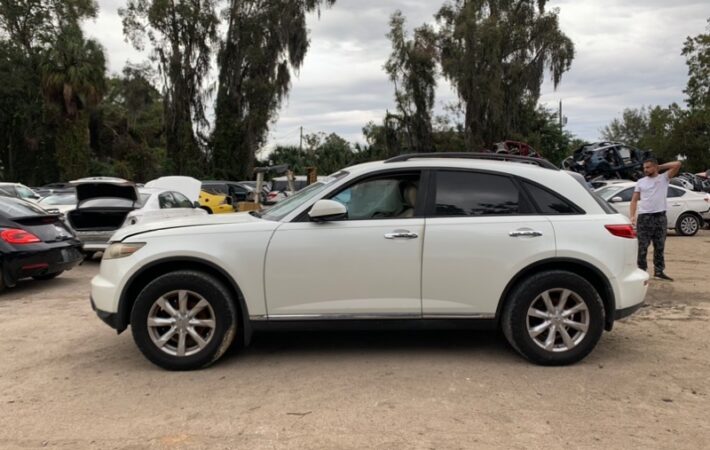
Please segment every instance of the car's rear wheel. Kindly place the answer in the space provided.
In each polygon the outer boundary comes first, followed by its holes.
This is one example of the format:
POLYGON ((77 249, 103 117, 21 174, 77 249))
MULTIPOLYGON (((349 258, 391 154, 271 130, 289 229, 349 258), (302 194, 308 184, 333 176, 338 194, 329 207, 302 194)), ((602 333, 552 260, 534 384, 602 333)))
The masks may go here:
POLYGON ((219 280, 205 273, 194 271, 177 271, 160 276, 146 286, 137 297, 131 313, 131 326, 134 340, 139 348, 148 359, 157 365, 170 370, 190 370, 206 367, 221 357, 231 344, 236 334, 236 311, 232 297, 228 289, 219 280))
POLYGON ((38 280, 44 281, 53 279, 57 277, 63 273, 65 271, 57 271, 59 272, 50 273, 42 275, 36 275, 32 277, 33 279, 38 280))
POLYGON ((684 213, 679 217, 676 225, 676 229, 677 233, 683 236, 693 236, 698 233, 698 232, 702 226, 702 222, 696 215, 688 213, 684 213))
POLYGON ((596 290, 587 280, 576 274, 564 271, 548 271, 537 274, 522 281, 512 291, 503 313, 501 325, 506 338, 517 351, 532 362, 543 365, 565 365, 580 361, 594 349, 603 332, 605 316, 604 306, 596 290))

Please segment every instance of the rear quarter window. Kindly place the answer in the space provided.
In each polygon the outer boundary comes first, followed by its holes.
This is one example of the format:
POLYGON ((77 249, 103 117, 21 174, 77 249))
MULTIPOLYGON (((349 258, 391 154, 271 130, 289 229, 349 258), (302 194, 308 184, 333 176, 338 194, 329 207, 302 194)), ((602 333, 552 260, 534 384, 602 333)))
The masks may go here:
POLYGON ((582 213, 580 209, 564 198, 546 189, 524 180, 523 184, 526 190, 530 195, 533 201, 536 205, 540 213, 546 215, 574 214, 578 214, 582 213))

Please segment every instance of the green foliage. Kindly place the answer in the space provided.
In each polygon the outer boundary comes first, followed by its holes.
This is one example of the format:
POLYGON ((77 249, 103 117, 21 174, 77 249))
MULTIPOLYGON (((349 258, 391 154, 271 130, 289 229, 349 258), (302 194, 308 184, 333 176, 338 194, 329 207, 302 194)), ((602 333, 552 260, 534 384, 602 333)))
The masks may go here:
POLYGON ((684 91, 688 97, 687 102, 691 110, 701 109, 702 110, 710 110, 710 19, 708 19, 707 33, 687 38, 682 51, 682 55, 686 57, 689 78, 686 89, 684 91))
POLYGON ((124 33, 137 49, 144 49, 146 37, 153 49, 153 54, 163 79, 167 153, 171 159, 171 166, 177 174, 200 176, 205 173, 206 161, 204 149, 200 146, 193 123, 200 127, 206 127, 205 102, 206 90, 203 85, 210 68, 212 52, 217 40, 217 26, 219 22, 216 9, 217 0, 128 0, 126 7, 118 10, 123 22, 124 33))
POLYGON ((324 133, 317 133, 304 136, 305 148, 301 149, 294 146, 279 146, 269 153, 266 159, 262 164, 267 165, 273 165, 288 164, 291 170, 296 174, 306 174, 306 167, 316 167, 320 175, 325 175, 333 173, 356 162, 356 154, 349 142, 334 133, 328 135, 324 133))
POLYGON ((220 70, 215 112, 215 125, 212 135, 212 170, 217 178, 251 179, 257 150, 263 146, 267 135, 269 123, 274 120, 282 101, 288 93, 290 86, 291 72, 301 67, 309 46, 306 13, 334 4, 335 0, 296 0, 284 1, 262 0, 231 0, 225 12, 227 20, 227 30, 221 44, 217 59, 220 70))
POLYGON ((387 35, 392 45, 392 52, 384 67, 394 85, 398 115, 392 117, 400 122, 401 126, 406 133, 407 145, 412 152, 423 152, 434 151, 434 142, 432 134, 432 110, 434 105, 437 71, 437 61, 436 34, 430 26, 424 25, 416 29, 412 39, 408 39, 405 29, 405 20, 400 10, 392 15, 390 22, 390 31, 387 35))
POLYGON ((545 11, 546 0, 452 0, 444 5, 436 15, 440 30, 439 34, 442 71, 456 89, 465 110, 465 125, 466 145, 469 150, 480 149, 520 131, 525 125, 525 117, 536 107, 544 74, 549 72, 556 87, 559 83, 563 73, 569 69, 574 56, 573 42, 559 29, 558 10, 545 11))

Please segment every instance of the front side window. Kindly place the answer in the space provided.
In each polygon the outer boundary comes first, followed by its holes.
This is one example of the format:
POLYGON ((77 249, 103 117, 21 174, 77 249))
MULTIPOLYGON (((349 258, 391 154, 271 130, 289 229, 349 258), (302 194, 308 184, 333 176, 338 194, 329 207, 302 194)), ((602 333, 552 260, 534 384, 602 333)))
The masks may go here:
POLYGON ((24 199, 31 199, 36 198, 36 195, 29 189, 23 186, 19 185, 17 187, 16 185, 16 190, 19 196, 24 199))
POLYGON ((165 192, 160 194, 158 199, 159 201, 159 205, 161 209, 169 209, 177 207, 176 204, 175 200, 170 192, 165 192))
POLYGON ((347 220, 369 220, 403 218, 413 218, 419 189, 419 174, 409 174, 399 174, 360 181, 338 192, 332 199, 341 203, 347 208, 347 220))
POLYGON ((175 202, 177 208, 193 208, 194 206, 192 202, 185 196, 182 194, 178 192, 172 192, 172 196, 175 202))
POLYGON ((518 188, 511 178, 507 176, 482 173, 455 171, 438 171, 436 179, 435 215, 439 217, 456 216, 482 216, 528 214, 532 212, 531 207, 521 194, 518 188))

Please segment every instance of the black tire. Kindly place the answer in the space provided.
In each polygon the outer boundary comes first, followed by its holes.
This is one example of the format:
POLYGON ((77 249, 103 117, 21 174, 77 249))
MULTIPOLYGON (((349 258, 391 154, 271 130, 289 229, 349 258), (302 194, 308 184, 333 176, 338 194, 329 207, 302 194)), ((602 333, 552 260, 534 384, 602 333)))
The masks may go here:
POLYGON ((65 271, 60 271, 58 272, 50 273, 42 275, 37 275, 32 277, 33 279, 43 281, 50 280, 55 278, 62 274, 65 271))
POLYGON ((695 236, 702 227, 702 220, 697 216, 693 214, 689 213, 683 213, 678 219, 676 223, 675 229, 678 235, 683 236, 695 236))
POLYGON ((536 364, 553 366, 573 364, 585 358, 595 347, 603 332, 605 320, 605 311, 602 301, 594 287, 587 280, 573 273, 564 271, 546 271, 534 275, 519 282, 511 292, 506 303, 501 320, 502 331, 513 348, 523 356, 536 364), (557 352, 544 349, 535 342, 528 331, 528 311, 534 301, 538 301, 538 297, 546 291, 556 289, 567 289, 573 292, 587 307, 589 323, 586 335, 571 349, 557 352))
POLYGON ((204 368, 218 360, 231 345, 236 335, 237 313, 234 299, 224 284, 212 276, 198 271, 186 270, 168 273, 157 278, 147 285, 137 297, 131 313, 131 327, 134 340, 141 351, 151 362, 165 369, 178 371, 204 368), (148 317, 154 303, 162 296, 177 290, 187 290, 199 295, 208 302, 214 313, 214 327, 212 336, 207 345, 196 353, 188 356, 178 356, 169 354, 159 348, 152 340, 148 330, 148 317))

